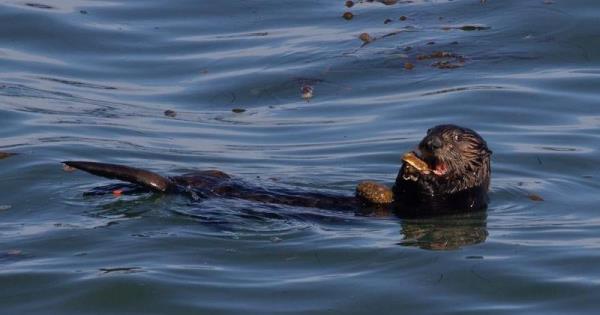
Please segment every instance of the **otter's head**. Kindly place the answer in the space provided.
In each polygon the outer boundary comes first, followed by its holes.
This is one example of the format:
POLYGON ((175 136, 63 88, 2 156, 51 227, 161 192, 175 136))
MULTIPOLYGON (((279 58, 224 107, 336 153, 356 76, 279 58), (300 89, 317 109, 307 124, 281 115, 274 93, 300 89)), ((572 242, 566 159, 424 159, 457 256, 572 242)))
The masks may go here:
POLYGON ((490 175, 490 157, 492 152, 488 148, 485 140, 474 131, 470 129, 453 125, 439 125, 428 130, 427 134, 419 144, 417 156, 427 163, 431 172, 429 181, 437 182, 440 189, 446 193, 450 193, 477 186, 481 186, 488 190, 490 175))

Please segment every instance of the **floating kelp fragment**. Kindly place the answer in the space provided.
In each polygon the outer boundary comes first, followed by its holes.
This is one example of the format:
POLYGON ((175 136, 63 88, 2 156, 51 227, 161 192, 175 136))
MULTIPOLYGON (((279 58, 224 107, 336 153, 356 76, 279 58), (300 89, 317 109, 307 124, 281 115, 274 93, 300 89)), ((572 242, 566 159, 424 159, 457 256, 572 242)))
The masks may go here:
POLYGON ((178 115, 177 114, 174 110, 165 110, 164 113, 164 115, 168 117, 174 118, 178 115))
POLYGON ((3 159, 16 155, 16 153, 4 152, 0 152, 0 160, 3 159))
POLYGON ((540 195, 533 193, 532 193, 527 196, 530 200, 538 202, 544 201, 544 200, 540 195))
POLYGON ((464 31, 479 31, 491 29, 489 28, 491 27, 473 25, 465 25, 457 28, 464 31))
POLYGON ((464 66, 465 62, 465 58, 462 56, 451 52, 445 51, 435 51, 430 54, 424 55, 417 55, 416 59, 420 61, 426 60, 437 59, 447 59, 434 62, 431 66, 435 67, 439 69, 453 69, 458 68, 464 66))
POLYGON ((439 69, 453 69, 462 67, 465 64, 461 62, 453 62, 446 60, 444 61, 438 61, 432 64, 432 67, 435 67, 439 69))
POLYGON ((415 66, 413 66, 415 65, 409 62, 405 62, 407 63, 404 63, 404 69, 406 70, 410 70, 414 69, 415 66))
POLYGON ((366 33, 362 33, 359 35, 359 39, 363 41, 363 45, 370 43, 376 39, 372 37, 367 33, 365 32, 366 33))
POLYGON ((234 113, 238 113, 237 114, 246 112, 246 109, 240 108, 236 108, 232 109, 233 114, 234 113))
POLYGON ((350 12, 346 12, 343 14, 343 18, 346 20, 350 20, 355 16, 350 12))
POLYGON ((441 58, 452 58, 456 57, 456 55, 450 52, 442 51, 436 51, 428 55, 417 55, 417 60, 423 60, 441 58))

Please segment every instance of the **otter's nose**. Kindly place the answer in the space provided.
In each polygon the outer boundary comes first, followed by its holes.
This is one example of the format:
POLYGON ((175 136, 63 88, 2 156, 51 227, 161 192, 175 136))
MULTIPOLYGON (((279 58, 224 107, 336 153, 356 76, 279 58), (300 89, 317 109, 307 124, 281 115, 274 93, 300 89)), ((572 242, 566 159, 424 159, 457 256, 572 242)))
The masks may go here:
POLYGON ((427 144, 432 150, 441 148, 443 145, 442 140, 438 137, 431 137, 427 142, 427 144))

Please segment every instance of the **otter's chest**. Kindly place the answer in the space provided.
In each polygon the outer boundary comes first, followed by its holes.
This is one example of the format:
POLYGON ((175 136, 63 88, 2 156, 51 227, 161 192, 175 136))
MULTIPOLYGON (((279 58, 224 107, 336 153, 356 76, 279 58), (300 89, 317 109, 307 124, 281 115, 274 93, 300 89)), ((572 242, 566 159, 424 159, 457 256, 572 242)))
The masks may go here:
POLYGON ((443 182, 434 175, 424 176, 417 176, 406 171, 405 165, 400 170, 393 189, 395 204, 395 210, 401 215, 432 215, 478 211, 486 208, 488 203, 487 187, 477 186, 454 192, 448 193, 447 183, 443 182))

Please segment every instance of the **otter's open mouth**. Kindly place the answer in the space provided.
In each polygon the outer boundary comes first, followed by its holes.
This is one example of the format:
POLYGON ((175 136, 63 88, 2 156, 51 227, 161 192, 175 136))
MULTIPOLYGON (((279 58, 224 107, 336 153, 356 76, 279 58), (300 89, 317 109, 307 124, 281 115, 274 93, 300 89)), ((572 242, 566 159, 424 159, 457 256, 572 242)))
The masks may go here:
POLYGON ((446 175, 447 171, 447 167, 445 163, 438 161, 433 157, 426 160, 430 161, 429 163, 424 159, 420 157, 414 152, 411 151, 404 154, 402 160, 407 163, 410 167, 422 174, 426 174, 433 173, 438 176, 442 176, 446 175))

